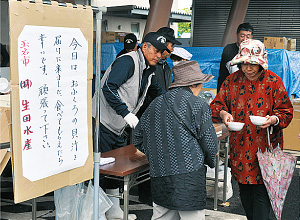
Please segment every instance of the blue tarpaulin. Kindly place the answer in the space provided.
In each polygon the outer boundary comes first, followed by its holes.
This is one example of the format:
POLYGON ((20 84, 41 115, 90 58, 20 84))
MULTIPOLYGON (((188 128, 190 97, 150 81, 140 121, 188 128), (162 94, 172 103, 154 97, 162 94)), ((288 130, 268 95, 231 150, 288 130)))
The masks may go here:
MULTIPOLYGON (((269 69, 278 75, 282 79, 290 98, 291 94, 295 94, 298 99, 300 96, 300 52, 283 50, 281 49, 267 49, 268 55, 269 69)), ((204 74, 210 74, 215 76, 211 81, 203 85, 204 88, 217 88, 217 81, 219 73, 219 69, 223 47, 185 47, 186 50, 193 54, 192 60, 196 60, 199 64, 201 69, 204 74)), ((105 44, 101 44, 101 70, 106 70, 109 66, 114 60, 116 56, 123 48, 124 43, 107 43, 105 44)), ((168 62, 171 68, 172 66, 172 61, 168 58, 168 62)), ((95 64, 94 66, 94 74, 95 72, 95 64)), ((95 54, 94 57, 95 60, 95 54)))

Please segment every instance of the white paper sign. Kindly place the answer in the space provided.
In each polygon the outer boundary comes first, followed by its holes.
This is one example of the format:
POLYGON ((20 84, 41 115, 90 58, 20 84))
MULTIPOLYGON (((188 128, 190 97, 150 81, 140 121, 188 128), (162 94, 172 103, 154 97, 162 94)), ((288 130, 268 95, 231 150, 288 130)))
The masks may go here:
POLYGON ((27 178, 31 181, 35 181, 56 174, 79 167, 84 165, 88 156, 88 137, 87 114, 87 67, 88 43, 79 28, 52 27, 40 26, 32 26, 26 25, 23 30, 18 39, 18 56, 19 82, 21 133, 23 176, 27 178))

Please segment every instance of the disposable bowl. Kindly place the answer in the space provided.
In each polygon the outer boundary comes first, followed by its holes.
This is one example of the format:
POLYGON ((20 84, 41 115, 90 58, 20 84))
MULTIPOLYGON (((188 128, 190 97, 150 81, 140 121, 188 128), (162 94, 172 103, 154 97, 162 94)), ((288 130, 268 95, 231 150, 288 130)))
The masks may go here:
POLYGON ((228 128, 232 131, 240 131, 243 127, 245 123, 239 122, 228 122, 228 128))
POLYGON ((268 119, 266 117, 256 116, 249 116, 251 121, 254 125, 260 126, 263 125, 263 121, 264 122, 268 119))

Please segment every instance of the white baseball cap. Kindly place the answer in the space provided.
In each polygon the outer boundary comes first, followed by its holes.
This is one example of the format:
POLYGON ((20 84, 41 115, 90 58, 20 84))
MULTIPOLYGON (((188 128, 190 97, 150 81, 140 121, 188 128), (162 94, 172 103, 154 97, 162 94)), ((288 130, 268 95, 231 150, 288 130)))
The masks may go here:
POLYGON ((192 58, 192 54, 188 52, 188 51, 183 48, 179 47, 174 47, 174 51, 171 53, 178 56, 184 59, 189 60, 192 58))

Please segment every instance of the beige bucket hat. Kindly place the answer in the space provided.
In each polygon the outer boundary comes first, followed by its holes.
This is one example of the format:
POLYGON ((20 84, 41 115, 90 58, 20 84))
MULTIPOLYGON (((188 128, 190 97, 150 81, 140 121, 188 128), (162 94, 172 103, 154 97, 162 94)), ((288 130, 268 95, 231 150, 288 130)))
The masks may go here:
POLYGON ((201 83, 206 83, 210 81, 214 76, 213 75, 203 74, 197 61, 182 61, 175 65, 172 69, 174 76, 174 82, 169 86, 169 90, 171 88, 185 86, 189 86, 201 83))

